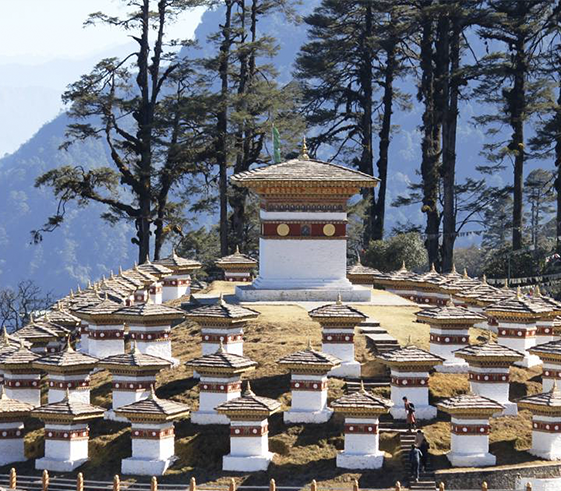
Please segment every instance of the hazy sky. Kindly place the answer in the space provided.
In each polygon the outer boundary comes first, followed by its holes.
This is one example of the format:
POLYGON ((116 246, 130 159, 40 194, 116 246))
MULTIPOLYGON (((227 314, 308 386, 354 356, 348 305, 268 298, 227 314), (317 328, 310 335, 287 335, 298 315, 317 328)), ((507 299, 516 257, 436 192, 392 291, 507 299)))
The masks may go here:
MULTIPOLYGON (((98 52, 115 45, 127 44, 130 40, 122 31, 104 26, 81 27, 90 12, 99 11, 114 14, 125 11, 123 0, 0 0, 0 58, 6 60, 13 57, 12 62, 31 63, 45 61, 55 58, 75 58, 98 52)), ((169 33, 172 38, 184 38, 191 37, 201 17, 203 10, 198 8, 195 12, 187 12, 170 28, 169 33)))

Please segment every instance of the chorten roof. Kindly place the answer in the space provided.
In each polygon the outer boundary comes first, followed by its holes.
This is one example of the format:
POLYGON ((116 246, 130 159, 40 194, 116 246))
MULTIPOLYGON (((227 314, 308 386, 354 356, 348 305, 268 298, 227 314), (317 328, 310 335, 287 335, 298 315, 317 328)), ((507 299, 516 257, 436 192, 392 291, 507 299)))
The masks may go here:
POLYGON ((192 360, 187 362, 186 365, 202 372, 233 373, 239 373, 252 370, 258 365, 258 363, 244 356, 226 352, 222 344, 221 344, 217 351, 192 360))
POLYGON ((488 284, 484 276, 483 279, 479 284, 466 288, 454 293, 457 298, 468 300, 472 299, 474 300, 480 297, 495 293, 500 290, 497 288, 488 284))
POLYGON ((342 319, 351 319, 360 322, 368 317, 358 310, 348 305, 345 305, 341 300, 341 296, 340 293, 336 303, 328 304, 311 310, 307 313, 313 320, 342 319))
POLYGON ((561 415, 561 391, 560 391, 556 380, 552 388, 549 392, 547 392, 528 396, 521 398, 516 401, 519 408, 522 409, 527 409, 535 413, 548 414, 561 415))
POLYGON ((314 350, 310 343, 306 349, 293 353, 282 358, 277 361, 280 365, 284 365, 290 369, 305 369, 314 370, 314 369, 326 371, 341 364, 341 360, 327 353, 314 350))
POLYGON ((0 421, 8 419, 23 417, 28 416, 31 411, 34 407, 32 404, 15 399, 10 398, 6 395, 5 390, 3 384, 0 388, 0 421))
POLYGON ((116 311, 123 307, 123 304, 109 299, 106 294, 105 298, 100 298, 99 302, 95 304, 90 304, 75 310, 75 314, 79 317, 95 320, 109 317, 113 317, 116 311))
POLYGON ((138 349, 136 342, 132 344, 129 352, 110 356, 99 361, 99 367, 107 369, 111 371, 113 369, 126 367, 142 369, 153 369, 158 370, 169 367, 173 364, 168 360, 151 355, 141 353, 138 349))
POLYGON ((167 257, 154 262, 154 264, 162 265, 176 272, 187 271, 193 271, 201 268, 202 264, 196 260, 192 260, 184 258, 176 254, 175 249, 173 249, 170 255, 167 257))
POLYGON ((331 403, 331 407, 337 412, 349 414, 368 415, 377 415, 387 413, 394 404, 389 400, 366 391, 361 382, 361 387, 358 391, 345 395, 331 403))
POLYGON ((65 371, 65 369, 69 369, 82 367, 85 369, 92 369, 96 366, 98 359, 92 356, 77 352, 72 347, 68 338, 66 346, 63 350, 58 352, 49 354, 38 359, 33 362, 33 366, 41 369, 47 372, 54 371, 65 371))
POLYGON ((140 422, 144 420, 150 421, 159 420, 165 420, 178 419, 189 414, 190 408, 188 405, 170 400, 161 399, 156 396, 153 385, 151 386, 150 395, 145 399, 117 408, 115 413, 128 419, 134 422, 140 422))
POLYGON ((335 164, 309 158, 304 150, 303 155, 299 158, 276 164, 257 168, 236 174, 229 178, 232 183, 242 187, 252 187, 270 184, 277 186, 289 186, 323 185, 368 188, 375 187, 379 181, 377 178, 350 168, 335 164))
POLYGON ((423 309, 415 314, 418 319, 428 323, 440 324, 445 323, 472 323, 474 324, 487 318, 482 315, 463 307, 454 305, 453 301, 451 299, 443 306, 435 307, 423 309))
POLYGON ((553 341, 528 348, 528 351, 532 354, 536 355, 543 359, 550 359, 561 360, 561 341, 557 340, 558 341, 553 341))
POLYGON ((96 283, 96 287, 101 297, 103 297, 107 294, 110 299, 119 303, 123 302, 126 299, 133 293, 136 289, 131 288, 132 285, 128 285, 126 286, 112 280, 108 280, 104 278, 101 282, 96 283))
POLYGON ((249 416, 253 416, 266 417, 276 412, 280 409, 281 405, 277 400, 272 399, 255 395, 251 389, 249 381, 248 380, 246 389, 243 393, 242 396, 223 403, 219 405, 215 409, 220 414, 225 414, 232 419, 236 419, 238 417, 243 418, 249 416))
POLYGON ((360 275, 380 277, 384 275, 379 270, 363 265, 359 258, 358 262, 351 266, 347 266, 347 274, 360 276, 360 275))
POLYGON ((479 395, 470 393, 468 394, 463 394, 440 401, 437 405, 439 409, 454 416, 490 416, 504 409, 504 406, 489 398, 479 395))
POLYGON ((496 303, 491 305, 485 309, 485 312, 495 317, 514 317, 539 318, 548 313, 552 312, 552 308, 541 302, 539 302, 521 294, 522 293, 518 290, 517 294, 499 301, 496 303))
POLYGON ((534 290, 533 294, 531 298, 537 302, 542 303, 548 307, 550 307, 552 311, 557 316, 561 314, 561 302, 551 297, 542 295, 538 285, 534 290))
POLYGON ((390 366, 424 366, 431 367, 440 364, 444 361, 444 358, 412 345, 407 345, 407 346, 383 353, 375 357, 381 361, 381 362, 390 366))
POLYGON ((257 263, 257 261, 249 256, 241 253, 238 246, 236 246, 236 250, 233 254, 222 257, 218 259, 215 263, 218 267, 237 265, 250 266, 255 266, 257 263))
POLYGON ((32 411, 32 416, 45 421, 80 421, 99 418, 103 416, 105 409, 101 407, 94 406, 86 403, 71 399, 67 389, 66 397, 61 401, 45 405, 38 407, 32 411))
POLYGON ((7 330, 4 326, 0 332, 0 357, 4 351, 9 351, 12 347, 14 351, 18 349, 23 344, 24 347, 30 347, 33 345, 25 339, 16 336, 13 334, 8 334, 7 330))
POLYGON ((39 354, 35 353, 21 345, 17 350, 1 358, 0 365, 5 369, 18 368, 22 367, 27 368, 35 361, 40 358, 39 354))
POLYGON ((149 272, 145 270, 141 270, 137 264, 133 268, 126 270, 120 272, 120 276, 127 278, 134 278, 132 279, 142 282, 143 286, 147 286, 157 282, 159 279, 159 277, 154 275, 149 272))
POLYGON ((432 263, 431 268, 428 272, 417 275, 412 281, 417 284, 426 284, 440 286, 446 284, 448 280, 445 276, 437 272, 433 264, 432 263))
POLYGON ((454 355, 467 361, 487 362, 491 363, 504 361, 510 363, 524 359, 524 354, 509 347, 499 344, 491 340, 489 340, 481 344, 470 345, 455 351, 454 350, 454 355))
POLYGON ((63 308, 59 301, 57 302, 54 307, 50 310, 43 316, 38 319, 43 319, 68 328, 76 327, 80 325, 81 321, 80 319, 67 310, 63 308))
POLYGON ((407 269, 404 261, 401 268, 398 270, 392 271, 388 273, 381 273, 381 277, 382 283, 389 284, 402 282, 413 281, 417 279, 419 275, 407 269))
POLYGON ((38 319, 31 317, 30 322, 25 326, 17 331, 16 330, 15 337, 30 340, 55 339, 70 335, 70 330, 62 326, 44 318, 38 319))
POLYGON ((171 321, 185 318, 185 311, 161 304, 156 304, 149 302, 140 304, 136 304, 129 306, 122 307, 113 313, 114 315, 123 320, 130 321, 139 320, 139 318, 151 321, 156 320, 167 320, 171 321))
POLYGON ((143 276, 135 274, 134 270, 130 269, 125 271, 124 272, 120 266, 119 268, 119 273, 116 277, 121 281, 129 284, 136 289, 143 288, 147 284, 146 280, 143 276))
POLYGON ((444 285, 444 289, 456 292, 464 290, 468 290, 475 287, 482 285, 481 281, 475 278, 469 277, 466 270, 463 271, 465 272, 461 275, 456 271, 454 267, 452 272, 444 275, 447 280, 446 284, 444 285))
POLYGON ((213 320, 220 319, 239 321, 244 321, 255 318, 259 316, 259 312, 242 306, 227 303, 221 295, 214 304, 206 305, 193 309, 186 313, 186 317, 195 321, 213 320))
POLYGON ((148 273, 154 276, 159 278, 171 275, 175 271, 161 264, 157 263, 153 263, 148 260, 148 261, 142 264, 138 265, 138 270, 142 273, 148 273))

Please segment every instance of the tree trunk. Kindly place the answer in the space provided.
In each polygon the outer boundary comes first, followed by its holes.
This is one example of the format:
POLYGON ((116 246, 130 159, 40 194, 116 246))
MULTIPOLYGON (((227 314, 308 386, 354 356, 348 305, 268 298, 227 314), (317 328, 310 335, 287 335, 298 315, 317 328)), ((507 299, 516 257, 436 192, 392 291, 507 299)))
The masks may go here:
POLYGON ((453 255, 456 236, 456 203, 455 186, 456 146, 458 113, 459 85, 458 73, 460 60, 460 41, 461 29, 458 19, 453 19, 449 46, 446 48, 449 55, 449 71, 447 76, 446 99, 445 111, 443 116, 442 139, 443 216, 442 266, 443 272, 451 272, 454 261, 453 255))
POLYGON ((220 102, 221 106, 218 114, 217 123, 218 136, 217 145, 217 163, 219 167, 219 199, 220 205, 219 209, 220 247, 220 252, 222 256, 228 255, 228 198, 227 194, 228 190, 227 175, 228 143, 228 100, 229 78, 229 63, 230 51, 232 43, 231 30, 231 23, 233 0, 225 0, 225 21, 222 27, 222 35, 223 39, 220 48, 219 75, 221 82, 221 95, 220 102))
MULTIPOLYGON (((560 174, 561 170, 561 85, 558 89, 557 108, 556 107, 557 113, 556 115, 557 123, 555 127, 556 132, 555 145, 555 165, 557 174, 555 178, 554 185, 556 196, 556 242, 557 252, 561 254, 561 178, 560 174)), ((561 71, 558 75, 560 82, 561 80, 561 71)))
POLYGON ((377 200, 374 202, 374 220, 372 240, 382 240, 384 236, 385 216, 385 206, 387 185, 388 165, 388 157, 390 141, 391 127, 391 120, 393 109, 393 101, 394 91, 393 87, 396 65, 396 46, 395 39, 391 39, 386 50, 386 64, 384 76, 383 112, 381 128, 379 132, 379 157, 377 162, 378 176, 380 180, 377 200))

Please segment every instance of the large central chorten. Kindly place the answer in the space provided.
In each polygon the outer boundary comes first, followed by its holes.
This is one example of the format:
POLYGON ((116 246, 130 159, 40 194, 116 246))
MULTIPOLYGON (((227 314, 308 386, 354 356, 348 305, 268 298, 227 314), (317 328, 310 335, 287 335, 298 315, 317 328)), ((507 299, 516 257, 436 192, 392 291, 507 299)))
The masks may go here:
POLYGON ((300 157, 282 163, 254 169, 234 175, 231 179, 232 184, 253 190, 260 197, 260 217, 261 225, 259 263, 259 274, 252 285, 237 286, 236 295, 243 301, 279 301, 288 300, 335 301, 340 293, 343 301, 370 301, 371 292, 369 288, 353 285, 347 278, 347 204, 349 199, 363 188, 374 188, 379 180, 364 173, 338 165, 309 158, 304 144, 300 157))

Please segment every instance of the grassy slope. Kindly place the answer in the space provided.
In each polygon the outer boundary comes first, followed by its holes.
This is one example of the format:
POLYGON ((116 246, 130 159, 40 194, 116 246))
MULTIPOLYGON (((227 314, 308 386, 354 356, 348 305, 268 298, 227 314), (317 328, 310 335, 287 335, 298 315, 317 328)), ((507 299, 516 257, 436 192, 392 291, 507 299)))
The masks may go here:
MULTIPOLYGON (((384 470, 358 473, 336 469, 335 462, 336 453, 343 448, 342 419, 337 416, 325 425, 284 425, 281 412, 270 419, 270 449, 277 454, 268 472, 238 477, 247 484, 264 484, 273 477, 279 485, 306 485, 313 479, 334 485, 357 478, 362 487, 389 487, 402 477, 400 462, 395 453, 398 443, 397 435, 382 433, 380 446, 387 454, 384 470)), ((289 375, 275 365, 278 358, 304 348, 310 339, 316 348, 320 346, 321 335, 319 325, 311 321, 304 309, 296 306, 254 306, 262 315, 247 326, 245 338, 245 354, 259 363, 259 367, 247 377, 252 379, 252 387, 256 394, 279 399, 285 410, 290 404, 289 375)), ((176 423, 176 453, 179 458, 161 482, 186 482, 194 475, 199 483, 222 481, 228 475, 221 471, 221 457, 229 451, 228 427, 198 427, 186 420, 176 423)), ((80 469, 88 479, 109 479, 120 472, 120 460, 130 456, 130 431, 128 425, 97 420, 91 424, 90 461, 80 469)), ((492 421, 491 451, 498 456, 498 465, 533 460, 524 450, 530 447, 530 416, 524 411, 519 418, 497 418, 492 421)), ((428 326, 414 322, 416 307, 384 307, 360 306, 362 312, 379 320, 382 326, 403 345, 409 340, 420 347, 428 348, 428 326)), ((157 392, 159 396, 185 402, 196 408, 198 391, 190 370, 181 366, 159 373, 157 392)), ((173 330, 174 355, 184 361, 200 356, 198 327, 185 322, 173 330)), ((425 427, 437 467, 449 467, 443 454, 449 449, 449 423, 444 419, 425 427)), ((434 374, 431 380, 431 396, 434 400, 467 391, 467 376, 434 374)), ((519 397, 527 393, 537 393, 541 387, 537 378, 540 370, 513 369, 513 396, 519 397)), ((92 404, 110 407, 110 377, 105 371, 92 376, 92 404)), ((29 432, 26 438, 27 453, 30 460, 43 455, 42 425, 32 419, 27 425, 29 432)), ((383 369, 366 351, 364 338, 357 336, 357 358, 364 363, 363 375, 370 376, 380 373, 383 369)), ((343 382, 330 379, 330 401, 343 395, 343 382)), ((21 474, 35 473, 31 460, 15 466, 21 474)), ((234 285, 217 281, 212 287, 230 294, 234 285)), ((383 389, 379 392, 387 397, 390 391, 383 389)), ((471 338, 480 334, 476 329, 471 338)), ((9 466, 0 470, 7 472, 9 466)))

